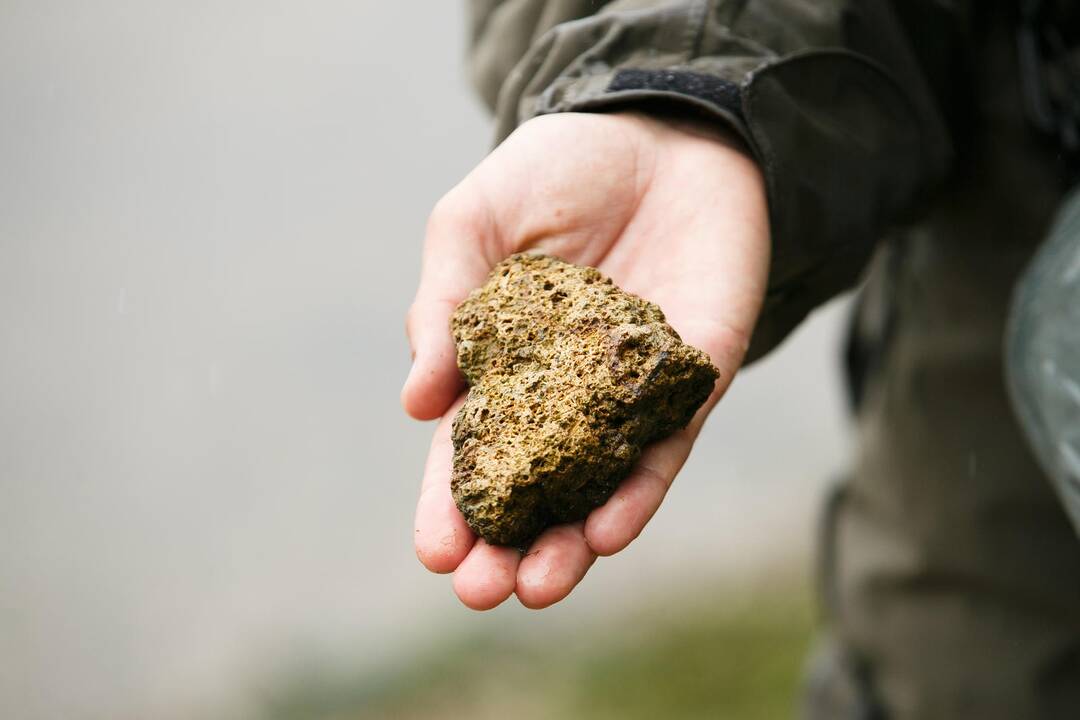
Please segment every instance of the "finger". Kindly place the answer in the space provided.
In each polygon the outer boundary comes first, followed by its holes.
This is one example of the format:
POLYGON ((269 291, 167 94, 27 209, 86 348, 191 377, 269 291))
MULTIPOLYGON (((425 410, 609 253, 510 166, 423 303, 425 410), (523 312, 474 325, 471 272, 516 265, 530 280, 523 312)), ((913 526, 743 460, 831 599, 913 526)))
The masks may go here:
POLYGON ((450 410, 438 425, 430 447, 416 510, 414 529, 414 543, 417 556, 426 568, 437 573, 447 573, 457 568, 473 546, 475 538, 451 496, 450 483, 453 451, 450 432, 453 418, 461 404, 460 400, 450 410))
POLYGON ((454 590, 461 602, 471 609, 480 611, 494 608, 508 598, 514 590, 517 571, 521 555, 516 549, 490 545, 482 539, 477 539, 470 552, 454 572, 453 581, 454 590))
POLYGON ((584 525, 584 536, 590 548, 599 555, 608 556, 621 551, 637 537, 655 513, 665 496, 675 476, 685 462, 701 423, 692 421, 691 426, 648 447, 631 473, 619 486, 605 504, 590 513, 584 525))
POLYGON ((465 190, 457 188, 439 203, 429 219, 424 246, 420 284, 415 299, 407 317, 406 328, 414 361, 401 393, 401 401, 406 412, 418 419, 432 419, 442 414, 464 387, 456 365, 456 351, 450 331, 450 318, 455 308, 472 289, 482 284, 494 263, 487 250, 491 245, 489 229, 481 204, 465 190))
POLYGON ((685 341, 706 351, 720 371, 720 375, 710 395, 685 428, 646 448, 636 466, 604 505, 591 512, 585 523, 584 536, 592 550, 601 556, 611 555, 622 550, 637 538, 658 509, 675 477, 684 464, 709 413, 726 391, 739 368, 748 346, 749 334, 714 322, 683 323, 677 328, 685 341))
POLYGON ((596 559, 596 555, 586 542, 583 532, 583 522, 549 528, 535 541, 529 551, 521 560, 518 568, 515 591, 521 603, 530 609, 541 609, 564 599, 581 580, 596 559))
POLYGON ((685 342, 706 352, 719 372, 719 376, 709 397, 703 405, 705 412, 696 414, 689 425, 690 428, 700 428, 711 410, 727 390, 743 363, 750 341, 750 332, 711 318, 695 318, 672 321, 672 325, 685 342))

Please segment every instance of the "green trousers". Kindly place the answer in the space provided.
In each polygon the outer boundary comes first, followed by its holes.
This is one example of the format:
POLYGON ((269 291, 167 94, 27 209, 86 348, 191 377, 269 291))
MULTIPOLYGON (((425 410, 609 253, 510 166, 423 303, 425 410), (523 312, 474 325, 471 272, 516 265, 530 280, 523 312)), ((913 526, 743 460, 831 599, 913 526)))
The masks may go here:
POLYGON ((966 176, 958 180, 925 221, 892 237, 875 261, 854 326, 855 345, 866 349, 857 419, 858 450, 851 479, 838 489, 826 513, 822 584, 828 631, 810 665, 803 716, 814 720, 864 718, 905 720, 1080 719, 1080 542, 1051 487, 1024 442, 1006 394, 1003 373, 1003 328, 1014 283, 1047 229, 1064 190, 1051 148, 1043 147, 1024 124, 1009 42, 989 43, 983 61, 983 123, 974 139, 966 176))

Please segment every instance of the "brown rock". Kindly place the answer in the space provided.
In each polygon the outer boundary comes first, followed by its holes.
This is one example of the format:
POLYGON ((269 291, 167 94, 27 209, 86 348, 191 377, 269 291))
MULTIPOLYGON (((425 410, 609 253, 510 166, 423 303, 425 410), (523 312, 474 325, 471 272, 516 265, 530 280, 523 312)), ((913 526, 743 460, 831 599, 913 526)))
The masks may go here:
POLYGON ((593 268, 580 267, 543 255, 518 254, 495 266, 485 285, 472 292, 456 310, 451 321, 459 365, 472 389, 454 421, 452 493, 471 528, 490 543, 524 548, 547 526, 581 520, 594 508, 604 503, 637 461, 644 446, 685 426, 709 395, 719 374, 705 353, 682 342, 656 305, 623 291, 593 268))

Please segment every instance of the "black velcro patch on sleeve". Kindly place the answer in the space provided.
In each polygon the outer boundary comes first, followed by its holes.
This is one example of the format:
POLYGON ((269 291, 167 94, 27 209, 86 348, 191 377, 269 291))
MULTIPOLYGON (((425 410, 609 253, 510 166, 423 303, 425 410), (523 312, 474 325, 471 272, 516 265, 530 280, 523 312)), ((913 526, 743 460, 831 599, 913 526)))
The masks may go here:
POLYGON ((652 70, 624 69, 618 71, 608 87, 606 92, 614 92, 632 90, 654 90, 672 92, 695 97, 716 105, 732 113, 741 118, 741 97, 738 85, 730 81, 706 74, 680 70, 652 70))

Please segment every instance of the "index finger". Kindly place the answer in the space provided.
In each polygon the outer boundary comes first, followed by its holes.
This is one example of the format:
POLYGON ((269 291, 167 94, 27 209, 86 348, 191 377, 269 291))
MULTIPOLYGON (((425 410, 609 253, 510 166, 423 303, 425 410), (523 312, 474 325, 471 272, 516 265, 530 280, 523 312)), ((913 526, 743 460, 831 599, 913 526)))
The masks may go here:
POLYGON ((439 202, 429 218, 424 245, 420 284, 406 320, 406 329, 413 355, 413 364, 401 393, 401 401, 406 412, 418 419, 433 419, 444 413, 464 386, 456 364, 456 352, 450 329, 450 318, 455 308, 473 288, 481 285, 494 264, 487 252, 489 229, 486 223, 481 197, 459 187, 439 202))
POLYGON ((469 552, 475 541, 475 535, 468 526, 452 498, 450 486, 453 451, 451 436, 452 419, 464 400, 463 394, 449 409, 440 422, 433 437, 426 464, 416 511, 414 529, 414 542, 416 553, 422 564, 434 573, 446 573, 455 570, 469 552))

